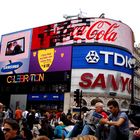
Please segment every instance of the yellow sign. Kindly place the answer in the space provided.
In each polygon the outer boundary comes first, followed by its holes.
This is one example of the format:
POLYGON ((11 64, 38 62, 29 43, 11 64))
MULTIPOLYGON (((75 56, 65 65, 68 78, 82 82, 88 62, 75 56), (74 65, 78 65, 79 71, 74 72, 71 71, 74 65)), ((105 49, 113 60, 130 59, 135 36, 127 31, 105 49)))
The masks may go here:
POLYGON ((54 54, 55 50, 53 49, 47 49, 43 50, 39 50, 38 53, 38 60, 40 67, 44 72, 47 71, 52 64, 54 59, 54 54))

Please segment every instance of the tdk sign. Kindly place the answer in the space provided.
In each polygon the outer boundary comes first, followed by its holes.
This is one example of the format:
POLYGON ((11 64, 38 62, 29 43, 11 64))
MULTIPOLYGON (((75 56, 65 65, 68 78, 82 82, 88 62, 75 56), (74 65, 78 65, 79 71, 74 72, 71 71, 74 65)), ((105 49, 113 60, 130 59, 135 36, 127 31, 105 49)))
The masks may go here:
POLYGON ((22 62, 13 62, 15 63, 11 63, 2 68, 1 71, 2 72, 4 73, 11 72, 19 68, 23 65, 22 62))
POLYGON ((100 59, 96 51, 89 51, 89 52, 86 57, 87 62, 90 63, 98 63, 99 59, 100 59))
POLYGON ((131 65, 130 64, 130 60, 132 56, 131 53, 128 52, 124 50, 119 49, 114 47, 104 46, 80 46, 76 47, 77 46, 73 47, 73 55, 72 68, 86 68, 103 69, 119 71, 130 74, 132 73, 131 65))
MULTIPOLYGON (((131 58, 128 58, 128 56, 124 56, 118 53, 103 51, 101 51, 98 53, 104 57, 104 62, 105 64, 109 64, 109 60, 110 56, 113 56, 114 63, 113 61, 114 65, 119 66, 124 66, 130 68, 131 68, 130 61, 131 58)), ((86 57, 87 62, 90 63, 97 63, 98 62, 100 58, 97 53, 96 51, 89 51, 89 52, 86 57)))

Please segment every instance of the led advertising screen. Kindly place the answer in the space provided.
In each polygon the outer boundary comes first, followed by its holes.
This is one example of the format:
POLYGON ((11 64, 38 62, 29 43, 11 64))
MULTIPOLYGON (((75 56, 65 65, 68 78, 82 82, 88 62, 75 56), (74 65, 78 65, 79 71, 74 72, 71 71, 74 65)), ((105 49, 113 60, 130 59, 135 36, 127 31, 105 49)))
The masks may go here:
POLYGON ((40 26, 42 27, 33 28, 32 40, 31 49, 31 50, 35 50, 49 48, 51 46, 53 46, 53 42, 54 30, 54 24, 50 24, 52 25, 40 26))
POLYGON ((132 56, 131 53, 128 52, 124 50, 119 49, 114 47, 106 46, 75 46, 73 47, 72 62, 72 68, 74 69, 81 68, 79 69, 85 68, 102 69, 104 69, 118 71, 130 74, 132 73, 131 65, 130 64, 130 60, 132 56))
POLYGON ((71 46, 67 46, 67 47, 54 48, 38 50, 39 51, 33 51, 31 52, 30 63, 29 72, 32 73, 45 72, 62 71, 70 70, 71 68, 71 48, 72 50, 71 46))
POLYGON ((79 19, 67 20, 63 22, 48 25, 40 27, 33 28, 33 36, 32 41, 31 50, 33 50, 51 47, 66 45, 69 45, 75 43, 75 44, 88 43, 98 43, 114 45, 119 46, 117 47, 125 49, 128 51, 132 52, 133 50, 134 38, 133 33, 130 27, 125 24, 121 22, 109 19, 93 18, 81 18, 83 19, 79 19))
POLYGON ((31 37, 32 33, 31 30, 23 30, 25 31, 21 31, 9 34, 3 35, 2 38, 0 52, 0 61, 4 61, 15 60, 29 58, 30 52, 29 54, 30 50, 31 37))

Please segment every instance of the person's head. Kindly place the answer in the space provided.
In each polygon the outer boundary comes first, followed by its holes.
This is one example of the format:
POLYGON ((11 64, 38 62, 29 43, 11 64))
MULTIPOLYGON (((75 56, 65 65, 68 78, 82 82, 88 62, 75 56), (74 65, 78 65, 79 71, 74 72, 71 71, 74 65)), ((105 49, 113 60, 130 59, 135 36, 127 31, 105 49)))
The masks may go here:
POLYGON ((104 106, 102 102, 97 102, 95 105, 95 111, 99 113, 100 113, 104 110, 103 109, 104 106))
POLYGON ((14 41, 13 44, 13 46, 16 46, 17 45, 17 41, 14 41))
POLYGON ((3 105, 4 104, 0 103, 0 112, 3 111, 3 105))
POLYGON ((10 119, 6 119, 4 122, 3 127, 3 131, 5 136, 5 140, 8 140, 13 138, 17 136, 19 132, 19 123, 18 125, 17 121, 10 119))
POLYGON ((61 120, 60 122, 59 120, 58 125, 63 126, 64 124, 61 120))
POLYGON ((48 140, 50 139, 46 136, 39 136, 36 138, 32 140, 48 140))
POLYGON ((111 113, 115 114, 119 112, 119 105, 117 101, 113 99, 111 100, 107 103, 107 107, 108 106, 111 113))
POLYGON ((28 140, 32 140, 33 137, 32 132, 31 130, 26 127, 27 128, 22 128, 21 132, 20 133, 22 137, 28 140))

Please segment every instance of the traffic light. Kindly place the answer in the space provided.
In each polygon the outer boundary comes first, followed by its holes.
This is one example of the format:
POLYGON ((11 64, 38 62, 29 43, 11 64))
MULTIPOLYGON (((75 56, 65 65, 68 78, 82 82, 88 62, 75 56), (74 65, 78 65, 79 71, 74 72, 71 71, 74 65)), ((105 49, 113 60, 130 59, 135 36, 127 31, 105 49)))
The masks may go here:
POLYGON ((77 88, 75 92, 74 90, 74 100, 77 104, 78 107, 79 105, 79 101, 80 97, 79 99, 80 95, 80 90, 78 89, 77 88))

